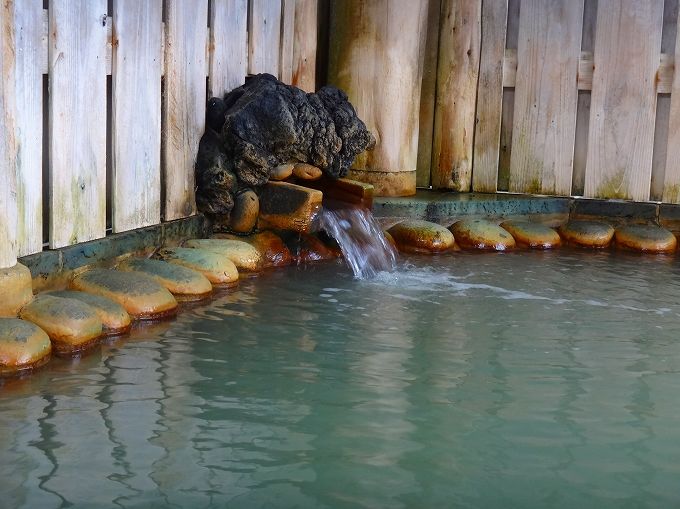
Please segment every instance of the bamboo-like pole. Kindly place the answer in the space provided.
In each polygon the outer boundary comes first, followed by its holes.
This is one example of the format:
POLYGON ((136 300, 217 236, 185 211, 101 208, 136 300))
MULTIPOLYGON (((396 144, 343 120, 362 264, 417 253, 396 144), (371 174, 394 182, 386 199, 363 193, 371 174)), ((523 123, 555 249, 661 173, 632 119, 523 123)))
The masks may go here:
POLYGON ((331 3, 329 71, 328 82, 346 92, 360 117, 378 140, 375 149, 358 156, 350 173, 351 177, 374 185, 376 195, 399 196, 415 194, 420 102, 428 2, 408 0, 345 0, 331 3))

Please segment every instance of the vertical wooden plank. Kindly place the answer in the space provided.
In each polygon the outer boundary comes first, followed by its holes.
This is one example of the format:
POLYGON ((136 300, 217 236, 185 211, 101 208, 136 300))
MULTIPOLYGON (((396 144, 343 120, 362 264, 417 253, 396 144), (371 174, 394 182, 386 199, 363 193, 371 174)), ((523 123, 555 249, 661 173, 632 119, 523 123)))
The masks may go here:
POLYGON ((432 162, 432 153, 434 122, 434 114, 439 44, 439 33, 441 0, 428 0, 427 34, 425 41, 423 68, 423 75, 420 98, 418 150, 416 172, 416 186, 421 187, 429 187, 432 162))
POLYGON ((580 52, 583 14, 583 0, 523 0, 520 15, 517 77, 515 91, 515 105, 513 131, 513 142, 510 173, 510 191, 546 194, 570 195, 573 163, 577 100, 577 71, 580 52))
POLYGON ((56 248, 105 236, 106 218, 106 78, 107 14, 106 0, 51 0, 49 12, 49 84, 50 90, 49 109, 50 199, 50 247, 56 248))
MULTIPOLYGON (((579 196, 583 195, 585 182, 585 172, 587 152, 587 144, 588 138, 591 94, 590 90, 579 90, 578 95, 577 114, 574 153, 574 166, 572 178, 572 195, 579 196)), ((594 45, 595 31, 595 26, 597 14, 597 0, 585 0, 581 46, 581 52, 588 52, 592 55, 594 45)), ((590 70, 592 74, 592 66, 590 70)))
POLYGON ((15 6, 14 19, 16 42, 15 96, 16 100, 17 171, 17 255, 22 256, 42 251, 42 209, 43 205, 42 198, 43 102, 43 77, 41 60, 35 56, 42 54, 43 22, 42 0, 24 0, 15 6))
POLYGON ((112 114, 113 232, 119 232, 160 223, 161 82, 162 0, 113 0, 113 27, 115 39, 112 68, 112 114))
POLYGON ((431 180, 433 188, 446 188, 458 191, 469 191, 472 176, 473 141, 481 30, 481 0, 472 0, 461 2, 454 0, 443 0, 441 10, 440 36, 436 94, 433 151, 431 180))
POLYGON ((223 97, 225 93, 243 84, 247 71, 247 18, 248 0, 213 0, 210 4, 211 12, 210 48, 209 93, 210 97, 223 97))
POLYGON ((508 0, 483 0, 482 7, 480 65, 478 89, 474 146, 474 163, 472 179, 473 190, 480 192, 496 192, 497 187, 503 92, 503 63, 505 51, 508 8, 508 0))
POLYGON ((164 200, 164 220, 173 220, 194 214, 196 210, 194 190, 194 168, 199 142, 205 127, 206 84, 207 0, 166 0, 165 83, 165 92, 163 98, 163 158, 165 199, 164 200))
POLYGON ((642 201, 648 199, 650 190, 656 99, 656 76, 659 65, 663 11, 663 0, 598 0, 597 28, 594 55, 594 67, 585 187, 585 195, 589 197, 630 199, 642 201))
POLYGON ((664 181, 662 197, 663 202, 680 203, 680 50, 680 14, 677 19, 678 27, 676 34, 675 51, 674 59, 675 67, 671 93, 669 122, 668 133, 668 147, 666 156, 664 181))
POLYGON ((287 84, 291 84, 293 76, 293 51, 295 31, 295 22, 296 0, 282 0, 282 17, 280 37, 279 77, 280 80, 287 84))
POLYGON ((249 5, 250 9, 249 24, 249 74, 269 73, 278 77, 279 71, 280 44, 281 42, 280 33, 282 12, 281 11, 281 0, 250 0, 249 5))
POLYGON ((316 88, 316 72, 318 21, 318 0, 297 0, 295 4, 294 38, 293 43, 293 69, 292 84, 308 92, 314 92, 316 88))
MULTIPOLYGON (((505 88, 503 92, 501 128, 501 135, 498 171, 498 179, 497 190, 507 191, 509 187, 509 182, 512 140, 512 133, 514 106, 514 88, 505 88)), ((508 0, 508 14, 506 38, 506 49, 511 49, 516 51, 518 43, 520 0, 508 0)))
POLYGON ((0 5, 0 68, 3 78, 0 82, 0 135, 0 179, 3 183, 0 187, 0 269, 14 266, 17 262, 16 252, 17 196, 16 161, 17 151, 15 134, 16 130, 15 115, 16 111, 15 96, 15 62, 14 1, 2 1, 0 5))

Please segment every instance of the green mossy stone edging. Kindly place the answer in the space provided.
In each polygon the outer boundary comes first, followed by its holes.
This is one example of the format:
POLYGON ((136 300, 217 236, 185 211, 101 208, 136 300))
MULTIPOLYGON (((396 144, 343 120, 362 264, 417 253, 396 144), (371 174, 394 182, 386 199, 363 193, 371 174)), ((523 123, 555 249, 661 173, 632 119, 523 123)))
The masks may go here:
POLYGON ((106 297, 118 302, 134 319, 147 320, 158 319, 175 315, 178 307, 177 301, 169 291, 151 278, 139 273, 102 269, 93 269, 76 276, 71 283, 71 288, 106 297))
POLYGON ((156 256, 162 260, 198 271, 202 274, 214 285, 226 287, 232 287, 238 285, 239 279, 239 274, 236 265, 228 258, 216 252, 197 248, 174 247, 159 250, 156 256))
POLYGON ((610 224, 600 221, 590 221, 586 220, 582 221, 577 220, 569 222, 558 229, 560 236, 567 242, 572 245, 589 248, 600 249, 608 247, 610 245, 614 235, 614 229, 610 224))
POLYGON ((505 251, 515 247, 516 243, 512 235, 501 227, 494 223, 483 219, 465 219, 455 223, 449 227, 458 245, 465 249, 473 249, 499 251, 505 251))
POLYGON ((500 223, 500 227, 509 232, 515 240, 518 246, 534 249, 551 249, 557 247, 561 244, 561 239, 558 233, 553 229, 543 224, 526 221, 515 221, 511 220, 500 223))
POLYGON ((204 249, 205 250, 214 252, 224 256, 231 260, 239 270, 250 272, 257 272, 261 270, 263 266, 263 261, 262 256, 256 248, 246 242, 237 240, 212 238, 210 239, 191 239, 184 242, 183 247, 204 249))
POLYGON ((61 354, 73 354, 81 352, 95 346, 97 339, 102 335, 103 325, 96 312, 92 307, 78 300, 46 294, 40 294, 32 301, 21 309, 20 317, 37 325, 47 333, 53 345, 55 352, 61 354))
POLYGON ((46 332, 36 325, 30 322, 16 318, 0 318, 0 376, 10 376, 20 374, 37 368, 43 365, 49 360, 52 347, 49 337, 46 332))
POLYGON ((95 311, 102 322, 103 328, 104 335, 118 335, 126 333, 130 329, 132 321, 130 316, 127 312, 121 305, 109 298, 85 292, 73 290, 62 290, 60 291, 51 291, 46 294, 49 295, 78 300, 92 307, 95 311))
POLYGON ((140 258, 131 258, 122 262, 117 266, 118 270, 141 273, 153 279, 172 293, 177 298, 185 300, 200 300, 209 297, 212 292, 212 283, 202 274, 195 270, 175 264, 156 259, 140 258))
POLYGON ((628 225, 616 229, 615 234, 615 243, 617 247, 629 250, 653 253, 671 253, 675 251, 677 246, 677 239, 669 230, 655 225, 628 225))
POLYGON ((33 298, 32 281, 30 270, 22 264, 18 263, 11 267, 0 269, 0 317, 16 317, 20 309, 33 298))
POLYGON ((388 231, 399 251, 410 253, 442 253, 453 249, 455 245, 454 235, 446 228, 438 224, 429 221, 419 220, 405 220, 391 227, 388 231))

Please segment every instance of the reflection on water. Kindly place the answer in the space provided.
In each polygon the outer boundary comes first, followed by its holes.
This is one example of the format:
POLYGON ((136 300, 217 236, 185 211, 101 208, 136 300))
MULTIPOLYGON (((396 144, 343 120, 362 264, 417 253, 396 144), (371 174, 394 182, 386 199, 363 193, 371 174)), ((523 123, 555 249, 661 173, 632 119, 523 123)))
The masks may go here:
POLYGON ((564 252, 468 255, 410 259, 398 274, 384 274, 375 281, 358 281, 339 264, 300 267, 266 274, 207 306, 190 309, 176 320, 136 330, 131 338, 119 340, 76 362, 57 360, 30 378, 7 382, 0 389, 0 507, 87 507, 672 507, 680 503, 680 405, 676 404, 680 381, 680 269, 674 259, 564 252))

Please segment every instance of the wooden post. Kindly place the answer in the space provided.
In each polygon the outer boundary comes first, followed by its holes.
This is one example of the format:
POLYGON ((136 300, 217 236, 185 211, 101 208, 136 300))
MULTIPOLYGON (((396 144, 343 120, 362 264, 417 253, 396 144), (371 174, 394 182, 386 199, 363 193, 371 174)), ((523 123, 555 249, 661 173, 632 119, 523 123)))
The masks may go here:
POLYGON ((4 184, 0 185, 0 268, 7 268, 16 265, 16 239, 17 207, 16 184, 16 150, 15 127, 14 82, 15 45, 14 28, 14 3, 10 1, 0 2, 0 68, 3 78, 0 82, 0 141, 0 181, 4 184))
POLYGON ((410 0, 347 0, 331 4, 329 72, 328 82, 346 92, 360 117, 378 140, 375 149, 357 156, 349 177, 375 185, 376 195, 409 195, 415 193, 419 119, 419 109, 428 6, 427 2, 414 2, 410 0))
POLYGON ((431 179, 433 188, 445 188, 460 191, 469 191, 471 183, 476 96, 479 67, 481 32, 481 0, 458 1, 454 0, 442 0, 439 50, 431 179))
POLYGON ((292 84, 308 92, 314 92, 316 80, 316 67, 318 0, 297 0, 295 7, 295 15, 293 49, 293 71, 292 84))

